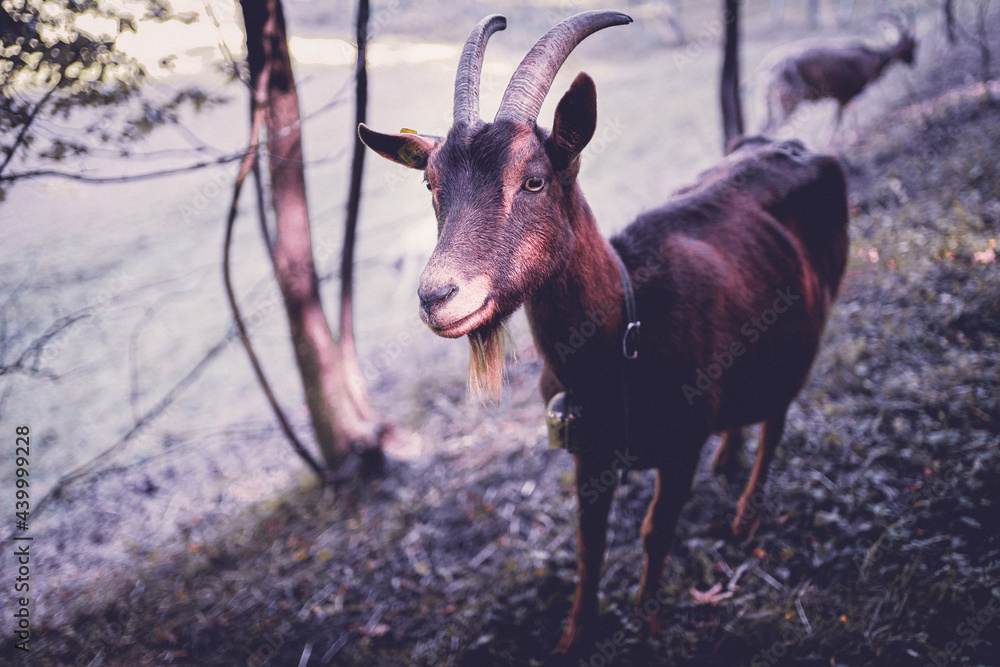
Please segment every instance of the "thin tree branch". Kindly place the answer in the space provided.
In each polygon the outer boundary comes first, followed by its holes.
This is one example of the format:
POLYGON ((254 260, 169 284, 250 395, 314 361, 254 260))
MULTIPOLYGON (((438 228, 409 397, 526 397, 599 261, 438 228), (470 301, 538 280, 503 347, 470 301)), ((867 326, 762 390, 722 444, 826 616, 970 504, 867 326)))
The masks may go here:
POLYGON ((187 166, 155 171, 132 175, 108 176, 92 176, 76 173, 42 169, 16 173, 5 176, 0 176, 0 182, 5 182, 37 177, 57 177, 92 183, 110 183, 142 181, 196 170, 207 167, 230 163, 241 160, 244 154, 240 153, 221 157, 214 160, 200 162, 187 166))
POLYGON ((354 259, 361 195, 364 161, 366 150, 358 134, 357 127, 366 120, 368 90, 366 58, 370 9, 368 0, 358 0, 356 30, 357 51, 355 81, 355 119, 352 126, 353 150, 351 177, 349 188, 340 271, 341 285, 340 302, 340 344, 347 374, 352 380, 348 385, 351 398, 360 413, 367 415, 371 412, 370 401, 357 358, 353 327, 353 305, 354 259))
MULTIPOLYGON (((116 442, 86 462, 60 477, 55 484, 41 499, 33 511, 33 516, 37 518, 47 506, 74 482, 90 475, 115 470, 114 466, 98 469, 97 464, 140 434, 151 424, 167 411, 177 398, 195 382, 214 360, 232 341, 238 334, 235 323, 233 327, 220 341, 210 348, 194 367, 157 401, 155 405, 134 422, 133 426, 116 442)), ((78 314, 64 318, 73 320, 59 328, 63 329, 74 321, 90 316, 87 314, 78 314)), ((60 322, 56 322, 49 330, 51 332, 60 322)), ((0 403, 5 399, 6 393, 0 400, 0 403)))
POLYGON ((945 0, 943 7, 945 22, 946 34, 949 44, 954 45, 957 40, 957 35, 955 29, 955 20, 954 15, 953 0, 945 0))
POLYGON ((138 407, 138 400, 140 391, 139 386, 138 361, 138 336, 141 329, 152 317, 154 313, 153 308, 147 308, 141 320, 133 329, 129 338, 128 356, 129 366, 130 383, 129 400, 133 421, 136 422, 140 419, 138 407))
POLYGON ((157 311, 160 304, 173 297, 173 294, 166 294, 159 298, 156 303, 146 309, 141 319, 133 328, 129 338, 129 352, 128 356, 130 373, 130 385, 129 400, 134 422, 139 422, 139 399, 140 393, 138 351, 139 337, 143 329, 152 319, 157 311))
MULTIPOLYGON (((51 169, 39 169, 3 175, 3 170, 11 160, 14 153, 21 142, 35 116, 55 89, 48 90, 45 96, 36 106, 0 168, 0 183, 39 177, 49 177, 62 178, 89 183, 100 184, 143 181, 238 161, 244 159, 245 151, 233 154, 223 155, 213 160, 199 162, 181 167, 159 170, 133 175, 101 176, 89 176, 82 174, 51 169)), ((346 83, 329 102, 302 119, 303 122, 337 106, 345 101, 341 98, 348 87, 346 83)), ((334 162, 340 159, 340 154, 324 158, 318 158, 307 162, 301 161, 302 165, 314 165, 334 162)), ((200 147, 196 146, 191 149, 197 152, 206 149, 218 152, 218 149, 203 143, 200 147)), ((151 158, 152 154, 139 154, 134 157, 151 158)))
POLYGON ((29 115, 15 140, 11 146, 7 155, 0 167, 0 176, 11 161, 19 148, 25 140, 27 133, 31 126, 37 115, 56 89, 57 86, 54 86, 47 91, 39 102, 35 106, 29 115))
POLYGON ((959 21, 955 21, 955 29, 960 33, 962 38, 980 51, 981 69, 981 81, 988 81, 991 77, 991 54, 987 28, 987 18, 989 11, 990 0, 980 0, 977 7, 977 18, 975 32, 967 28, 959 21))
MULTIPOLYGON (((64 178, 84 182, 98 184, 144 181, 200 169, 240 161, 245 153, 241 153, 223 156, 214 160, 200 162, 180 167, 131 175, 105 176, 89 176, 82 174, 49 169, 41 169, 15 173, 0 177, 0 183, 39 177, 51 177, 64 178)), ((330 162, 334 162, 340 159, 340 154, 324 158, 319 158, 306 162, 298 160, 298 164, 309 165, 324 164, 330 162)))
POLYGON ((259 221, 263 238, 272 264, 272 268, 275 268, 275 254, 274 241, 268 228, 266 197, 261 170, 260 159, 255 159, 252 172, 253 173, 259 221))
POLYGON ((344 241, 341 259, 341 303, 340 324, 341 344, 353 354, 353 319, 352 315, 353 261, 360 204, 364 159, 366 150, 355 128, 366 121, 367 93, 366 51, 367 43, 367 26, 369 15, 369 0, 359 0, 358 5, 357 25, 356 104, 355 122, 352 126, 353 143, 354 147, 345 226, 344 241))
POLYGON ((13 364, 0 366, 0 376, 13 373, 17 373, 37 377, 45 377, 49 379, 58 379, 59 376, 54 373, 46 371, 40 368, 42 354, 49 342, 76 322, 89 316, 89 314, 79 313, 62 317, 54 323, 40 336, 34 339, 13 364))
POLYGON ((739 30, 740 0, 723 0, 723 18, 725 27, 723 63, 721 77, 720 93, 723 121, 724 151, 728 150, 729 143, 744 133, 744 127, 739 86, 739 30))
POLYGON ((227 297, 234 316, 237 333, 245 349, 259 383, 282 429, 293 449, 316 474, 322 486, 326 481, 326 476, 322 468, 298 439, 277 400, 268 382, 250 341, 237 302, 231 279, 230 267, 231 245, 235 219, 238 211, 239 196, 246 177, 252 170, 258 159, 257 147, 266 109, 262 102, 265 98, 269 73, 265 67, 251 96, 251 110, 252 116, 250 145, 243 157, 239 173, 233 187, 233 195, 229 213, 227 218, 223 257, 223 275, 227 297))
POLYGON ((167 410, 177 397, 182 392, 195 382, 213 359, 224 350, 231 340, 231 335, 227 334, 224 338, 211 348, 199 362, 179 381, 116 442, 89 460, 68 473, 61 476, 56 483, 41 499, 33 509, 32 516, 36 517, 74 481, 99 471, 95 470, 97 463, 131 440, 167 410))

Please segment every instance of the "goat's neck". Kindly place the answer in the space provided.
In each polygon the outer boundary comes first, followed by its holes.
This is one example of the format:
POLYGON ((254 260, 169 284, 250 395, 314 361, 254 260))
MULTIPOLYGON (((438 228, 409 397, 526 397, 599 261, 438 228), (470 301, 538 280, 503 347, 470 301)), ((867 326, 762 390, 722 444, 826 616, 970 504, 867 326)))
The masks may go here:
POLYGON ((898 43, 876 51, 875 54, 877 58, 874 70, 874 77, 880 76, 886 67, 895 60, 900 58, 903 48, 903 42, 899 41, 898 43))
POLYGON ((578 388, 576 379, 594 374, 595 364, 604 365, 610 361, 613 349, 619 349, 623 315, 623 291, 620 271, 615 250, 599 231, 595 219, 578 186, 574 186, 574 190, 567 198, 566 214, 575 234, 575 243, 564 269, 551 278, 529 297, 526 308, 535 344, 561 383, 578 388))

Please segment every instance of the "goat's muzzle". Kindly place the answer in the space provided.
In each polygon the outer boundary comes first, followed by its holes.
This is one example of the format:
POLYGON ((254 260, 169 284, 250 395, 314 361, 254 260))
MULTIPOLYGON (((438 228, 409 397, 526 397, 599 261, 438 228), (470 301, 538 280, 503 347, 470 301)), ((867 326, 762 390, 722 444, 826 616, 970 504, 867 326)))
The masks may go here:
POLYGON ((424 270, 417 293, 420 303, 420 317, 437 335, 451 338, 460 337, 488 323, 494 318, 496 307, 490 296, 492 281, 485 275, 479 275, 469 279, 460 279, 454 276, 442 276, 434 272, 424 270))
POLYGON ((456 285, 448 284, 431 289, 425 289, 422 287, 418 289, 418 296, 420 300, 422 310, 429 313, 436 307, 445 303, 456 293, 458 289, 456 285))

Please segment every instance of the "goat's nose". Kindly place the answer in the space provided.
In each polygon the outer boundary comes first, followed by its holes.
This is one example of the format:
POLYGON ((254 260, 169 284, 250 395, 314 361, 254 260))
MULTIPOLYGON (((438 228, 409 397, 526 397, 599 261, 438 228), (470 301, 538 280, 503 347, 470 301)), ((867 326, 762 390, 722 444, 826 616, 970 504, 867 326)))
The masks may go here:
POLYGON ((440 305, 452 298, 458 292, 458 287, 453 284, 448 284, 431 289, 421 286, 418 290, 418 296, 422 307, 425 311, 429 311, 435 307, 440 305))

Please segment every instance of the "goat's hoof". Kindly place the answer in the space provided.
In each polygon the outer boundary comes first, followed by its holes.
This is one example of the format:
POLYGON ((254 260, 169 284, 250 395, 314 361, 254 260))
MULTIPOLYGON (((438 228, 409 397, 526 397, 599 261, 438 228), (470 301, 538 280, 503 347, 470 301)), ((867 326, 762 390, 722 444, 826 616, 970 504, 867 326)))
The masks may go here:
POLYGON ((661 623, 660 618, 661 604, 654 590, 641 594, 636 600, 634 615, 632 619, 635 624, 633 631, 644 641, 661 635, 661 623), (651 599, 655 604, 647 604, 651 599))
POLYGON ((732 531, 734 536, 739 538, 752 537, 756 534, 761 524, 761 520, 759 516, 751 518, 747 518, 745 514, 739 513, 732 523, 732 531))
POLYGON ((578 623, 571 619, 563 635, 554 651, 556 655, 570 656, 578 652, 582 644, 582 640, 586 636, 587 625, 582 623, 578 623))
POLYGON ((571 625, 563 635, 555 649, 554 653, 558 655, 569 655, 573 650, 579 646, 579 642, 577 638, 577 634, 575 628, 571 625))

